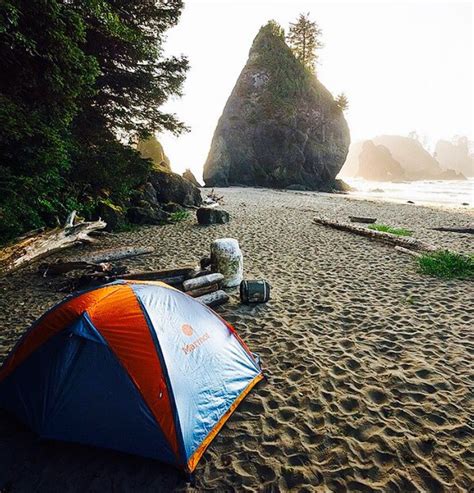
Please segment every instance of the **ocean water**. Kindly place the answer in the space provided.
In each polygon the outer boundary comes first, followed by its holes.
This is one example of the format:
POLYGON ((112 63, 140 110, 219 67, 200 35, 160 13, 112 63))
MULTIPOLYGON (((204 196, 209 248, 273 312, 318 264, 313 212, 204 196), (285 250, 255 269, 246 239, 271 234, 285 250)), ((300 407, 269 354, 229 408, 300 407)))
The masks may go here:
POLYGON ((395 202, 403 202, 412 201, 416 204, 423 205, 431 205, 447 207, 463 207, 470 208, 474 207, 474 177, 465 181, 443 180, 433 180, 406 182, 383 182, 369 181, 359 178, 343 178, 345 182, 349 184, 357 190, 349 193, 354 196, 364 198, 390 201, 395 202), (462 206, 463 202, 469 204, 468 206, 462 206))

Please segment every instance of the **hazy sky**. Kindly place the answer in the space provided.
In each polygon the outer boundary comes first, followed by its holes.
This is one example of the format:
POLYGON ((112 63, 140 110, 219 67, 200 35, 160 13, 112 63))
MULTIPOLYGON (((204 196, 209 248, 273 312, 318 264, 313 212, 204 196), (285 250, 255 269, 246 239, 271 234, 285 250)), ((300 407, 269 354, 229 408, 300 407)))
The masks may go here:
POLYGON ((253 0, 187 0, 179 26, 169 31, 166 49, 170 54, 186 54, 191 65, 184 88, 184 97, 169 102, 164 109, 175 113, 191 128, 191 132, 180 137, 164 134, 158 136, 171 160, 173 170, 180 173, 189 166, 200 180, 215 127, 230 93, 246 61, 251 44, 260 27, 273 18, 285 28, 302 12, 309 12, 322 29, 325 47, 320 51, 319 80, 335 95, 344 91, 348 97, 350 107, 346 114, 353 141, 381 134, 407 134, 413 130, 435 142, 439 138, 450 138, 459 133, 473 138, 473 3, 415 1, 407 2, 316 2, 253 0))

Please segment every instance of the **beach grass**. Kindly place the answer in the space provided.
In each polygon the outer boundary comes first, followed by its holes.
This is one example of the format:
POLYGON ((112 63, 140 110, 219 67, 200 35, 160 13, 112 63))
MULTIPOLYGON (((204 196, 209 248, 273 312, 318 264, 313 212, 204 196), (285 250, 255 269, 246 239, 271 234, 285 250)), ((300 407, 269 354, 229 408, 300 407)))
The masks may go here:
POLYGON ((183 211, 178 211, 171 213, 169 217, 170 221, 174 223, 183 221, 189 218, 190 217, 190 213, 186 210, 181 210, 183 211))
POLYGON ((413 232, 404 228, 395 228, 387 225, 381 224, 373 224, 368 226, 369 229, 378 231, 385 232, 400 236, 410 236, 414 233, 413 232))
POLYGON ((474 254, 469 255, 465 255, 445 250, 424 254, 418 259, 420 272, 429 275, 445 279, 474 279, 474 254))

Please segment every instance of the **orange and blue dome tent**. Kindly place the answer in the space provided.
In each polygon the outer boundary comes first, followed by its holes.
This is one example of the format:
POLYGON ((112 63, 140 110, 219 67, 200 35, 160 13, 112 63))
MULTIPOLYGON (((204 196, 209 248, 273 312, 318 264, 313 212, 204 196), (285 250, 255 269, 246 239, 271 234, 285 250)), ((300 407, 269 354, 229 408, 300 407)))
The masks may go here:
POLYGON ((0 371, 0 405, 44 438, 83 443, 153 458, 192 472, 207 447, 242 400, 263 376, 259 363, 232 327, 205 305, 177 290, 158 282, 118 281, 69 297, 46 313, 30 327, 7 358, 0 371))

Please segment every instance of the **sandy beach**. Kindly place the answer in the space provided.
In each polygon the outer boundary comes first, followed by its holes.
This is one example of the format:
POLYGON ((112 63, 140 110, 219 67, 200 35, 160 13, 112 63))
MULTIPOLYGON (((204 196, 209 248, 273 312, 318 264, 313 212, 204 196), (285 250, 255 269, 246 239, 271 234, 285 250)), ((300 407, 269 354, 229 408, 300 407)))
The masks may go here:
MULTIPOLYGON (((246 279, 267 279, 272 286, 272 300, 264 305, 242 306, 235 290, 229 303, 217 311, 234 326, 253 351, 259 354, 269 379, 251 392, 209 447, 196 471, 196 486, 188 486, 178 471, 153 461, 81 445, 43 441, 2 412, 0 416, 0 492, 137 491, 201 491, 442 492, 451 493, 472 491, 474 473, 471 460, 474 368, 474 287, 472 281, 445 281, 418 274, 413 258, 370 240, 312 224, 313 216, 344 220, 350 215, 377 217, 377 222, 414 230, 414 237, 462 252, 474 251, 471 235, 431 231, 432 226, 472 226, 473 210, 457 211, 353 199, 343 195, 244 188, 218 189, 232 218, 226 225, 199 227, 193 218, 175 225, 147 227, 101 239, 99 248, 130 245, 156 247, 156 255, 132 259, 126 264, 135 269, 154 269, 194 263, 208 253, 212 239, 227 237, 238 238, 243 253, 246 279)), ((58 281, 41 278, 32 267, 0 280, 0 358, 2 362, 26 327, 65 294, 57 292, 58 281)), ((79 248, 61 255, 62 259, 79 255, 79 248)))

